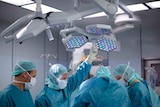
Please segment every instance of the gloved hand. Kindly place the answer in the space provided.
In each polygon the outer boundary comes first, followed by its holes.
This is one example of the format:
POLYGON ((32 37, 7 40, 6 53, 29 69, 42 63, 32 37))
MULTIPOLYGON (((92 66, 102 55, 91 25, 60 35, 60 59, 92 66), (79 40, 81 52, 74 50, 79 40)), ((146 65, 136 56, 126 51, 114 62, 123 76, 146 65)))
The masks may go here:
POLYGON ((98 54, 98 48, 96 44, 93 44, 90 50, 90 52, 86 60, 89 64, 92 64, 92 62, 97 54, 98 54))

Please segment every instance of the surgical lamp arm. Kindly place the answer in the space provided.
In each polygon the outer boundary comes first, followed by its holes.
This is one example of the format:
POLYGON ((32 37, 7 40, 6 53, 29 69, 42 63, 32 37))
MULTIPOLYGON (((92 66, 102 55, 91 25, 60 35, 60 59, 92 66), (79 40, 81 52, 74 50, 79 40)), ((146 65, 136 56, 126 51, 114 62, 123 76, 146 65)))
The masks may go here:
POLYGON ((100 12, 101 12, 101 9, 97 8, 93 8, 95 9, 89 9, 84 11, 78 12, 79 11, 75 11, 71 10, 73 11, 61 12, 57 13, 51 12, 46 14, 46 19, 47 17, 48 22, 50 25, 54 25, 64 23, 70 23, 76 20, 85 16, 100 12))
POLYGON ((54 39, 54 38, 50 29, 50 27, 47 27, 45 31, 48 37, 49 41, 55 40, 54 39))
POLYGON ((42 11, 41 6, 42 0, 35 0, 36 2, 36 12, 41 12, 42 11))
POLYGON ((97 13, 103 11, 99 8, 95 8, 91 9, 84 11, 78 13, 81 14, 82 18, 83 17, 97 13))
POLYGON ((66 29, 64 29, 60 31, 60 35, 64 38, 67 37, 66 34, 66 33, 73 32, 77 32, 81 34, 86 36, 90 36, 86 31, 80 28, 74 26, 74 27, 66 29))
POLYGON ((130 11, 120 0, 119 5, 119 7, 126 13, 129 15, 129 18, 133 18, 133 14, 134 15, 132 11, 130 11))
POLYGON ((118 10, 118 1, 120 0, 110 0, 114 2, 109 2, 105 0, 93 0, 93 2, 101 8, 104 12, 110 16, 111 14, 111 16, 115 15, 118 10))
POLYGON ((35 16, 35 12, 32 13, 27 15, 19 19, 12 24, 3 31, 1 33, 1 37, 7 36, 5 35, 10 32, 15 31, 18 29, 19 29, 19 27, 23 25, 25 23, 33 19, 34 17, 35 19, 36 14, 35 16))

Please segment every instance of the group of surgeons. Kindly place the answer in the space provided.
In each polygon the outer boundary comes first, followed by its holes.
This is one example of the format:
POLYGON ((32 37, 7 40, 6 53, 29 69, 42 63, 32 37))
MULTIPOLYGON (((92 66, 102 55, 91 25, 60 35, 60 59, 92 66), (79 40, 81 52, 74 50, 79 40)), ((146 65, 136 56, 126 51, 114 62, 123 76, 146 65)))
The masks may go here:
POLYGON ((11 75, 14 76, 12 83, 7 86, 7 87, 0 91, 0 107, 160 107, 159 98, 155 91, 153 91, 151 87, 147 84, 147 82, 140 77, 129 64, 120 64, 116 66, 113 72, 115 77, 117 80, 113 79, 111 75, 110 67, 101 66, 98 68, 95 74, 92 78, 85 80, 91 69, 92 62, 96 55, 97 55, 98 51, 97 47, 93 45, 88 56, 77 68, 74 74, 69 76, 68 70, 64 65, 60 64, 55 64, 51 66, 48 72, 48 75, 45 81, 44 87, 40 91, 36 97, 34 102, 29 90, 36 84, 36 77, 37 73, 36 66, 32 62, 28 61, 19 61, 16 65, 11 75), (78 90, 75 95, 71 106, 71 95, 77 88, 78 90), (128 84, 125 85, 118 81, 123 81, 128 84))

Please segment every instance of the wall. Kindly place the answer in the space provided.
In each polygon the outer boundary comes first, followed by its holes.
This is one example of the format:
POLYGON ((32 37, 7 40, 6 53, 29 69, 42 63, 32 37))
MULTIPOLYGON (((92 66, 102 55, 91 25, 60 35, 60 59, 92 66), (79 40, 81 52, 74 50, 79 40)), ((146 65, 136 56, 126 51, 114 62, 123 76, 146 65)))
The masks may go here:
MULTIPOLYGON (((6 44, 4 40, 1 38, 0 39, 0 70, 1 68, 0 74, 1 72, 0 79, 0 90, 6 86, 8 85, 8 82, 9 84, 11 80, 11 76, 10 74, 12 70, 12 45, 10 44, 6 44)), ((1 22, 0 24, 1 28, 0 26, 0 31, 5 28, 8 24, 9 23, 3 23, 1 22)))

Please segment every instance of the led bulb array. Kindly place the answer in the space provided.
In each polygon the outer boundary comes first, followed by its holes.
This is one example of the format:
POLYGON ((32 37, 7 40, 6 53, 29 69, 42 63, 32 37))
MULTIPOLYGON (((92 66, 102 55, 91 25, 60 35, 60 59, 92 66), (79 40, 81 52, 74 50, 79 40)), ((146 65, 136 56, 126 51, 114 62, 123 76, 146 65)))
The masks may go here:
POLYGON ((84 36, 73 36, 75 37, 71 37, 67 42, 66 40, 65 44, 68 49, 79 48, 87 42, 87 38, 84 36))
POLYGON ((109 51, 113 50, 117 48, 116 45, 116 41, 108 38, 103 38, 99 40, 98 39, 96 43, 97 45, 99 50, 108 51, 109 51))

